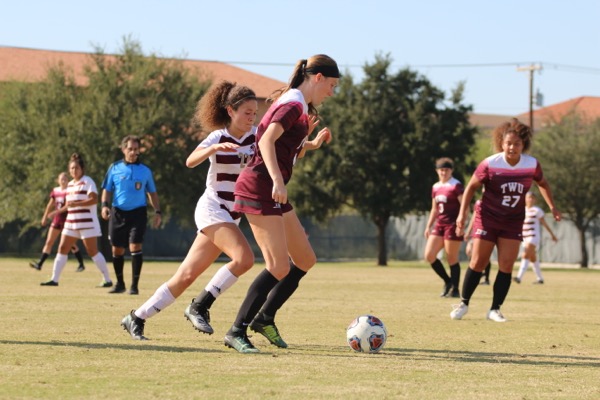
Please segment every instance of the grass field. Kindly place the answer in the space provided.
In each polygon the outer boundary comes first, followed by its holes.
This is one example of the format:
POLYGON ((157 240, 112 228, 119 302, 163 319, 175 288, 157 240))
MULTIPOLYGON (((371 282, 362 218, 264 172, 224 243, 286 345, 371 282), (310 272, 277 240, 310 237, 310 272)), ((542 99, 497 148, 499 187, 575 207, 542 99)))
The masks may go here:
MULTIPOLYGON (((304 278, 298 291, 280 312, 277 319, 280 331, 290 347, 282 350, 269 345, 265 339, 256 335, 251 338, 262 353, 245 356, 223 346, 222 338, 234 318, 250 282, 263 266, 259 264, 216 302, 211 311, 215 335, 209 336, 195 332, 183 315, 183 310, 219 266, 214 264, 176 303, 145 323, 148 342, 133 341, 119 325, 122 317, 147 299, 177 268, 177 262, 145 262, 139 296, 106 294, 107 290, 94 288, 101 276, 89 259, 84 273, 75 273, 76 262, 69 261, 58 287, 39 287, 39 283, 49 278, 52 260, 39 272, 28 267, 26 259, 0 259, 2 274, 0 324, 0 399, 54 398, 59 399, 360 399, 600 399, 600 340, 599 305, 600 271, 545 269, 546 285, 531 285, 534 274, 530 271, 521 285, 513 284, 503 311, 509 321, 503 324, 484 320, 491 301, 492 287, 480 286, 473 297, 470 310, 462 321, 451 321, 448 315, 455 300, 438 298, 442 284, 426 264, 393 262, 384 268, 374 266, 374 262, 348 263, 321 263, 304 278), (345 328, 356 315, 370 312, 385 321, 389 335, 385 349, 374 355, 355 353, 345 344, 345 328)), ((126 280, 131 280, 128 262, 126 280)))

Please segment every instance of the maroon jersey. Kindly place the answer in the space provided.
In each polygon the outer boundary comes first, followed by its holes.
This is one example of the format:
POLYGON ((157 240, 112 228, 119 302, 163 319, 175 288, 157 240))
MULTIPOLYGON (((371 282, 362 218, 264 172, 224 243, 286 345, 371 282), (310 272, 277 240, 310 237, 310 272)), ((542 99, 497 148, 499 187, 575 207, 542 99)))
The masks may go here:
MULTIPOLYGON (((51 192, 49 197, 54 199, 55 210, 62 208, 65 204, 65 199, 67 194, 66 189, 64 190, 60 187, 55 187, 51 192)), ((67 216, 67 211, 55 214, 52 221, 52 226, 57 226, 62 228, 66 220, 67 216)))
POLYGON ((269 109, 258 126, 256 138, 256 150, 251 160, 241 172, 236 182, 234 195, 252 199, 265 200, 271 200, 273 183, 265 164, 259 145, 260 140, 269 125, 276 122, 281 124, 284 130, 283 134, 275 141, 275 148, 278 166, 280 170, 285 184, 290 180, 294 163, 308 135, 308 107, 301 92, 296 89, 291 89, 283 94, 269 109))
POLYGON ((534 157, 524 154, 517 165, 512 166, 505 161, 503 153, 498 153, 487 158, 480 163, 474 174, 484 185, 485 189, 482 196, 480 214, 483 222, 495 224, 507 230, 521 231, 525 214, 525 196, 534 180, 538 182, 542 180, 543 174, 540 164, 534 157))
POLYGON ((437 224, 450 225, 456 224, 455 223, 460 210, 460 206, 459 197, 464 193, 464 187, 462 183, 454 178, 449 179, 446 183, 438 182, 432 186, 432 197, 435 201, 438 209, 437 224))

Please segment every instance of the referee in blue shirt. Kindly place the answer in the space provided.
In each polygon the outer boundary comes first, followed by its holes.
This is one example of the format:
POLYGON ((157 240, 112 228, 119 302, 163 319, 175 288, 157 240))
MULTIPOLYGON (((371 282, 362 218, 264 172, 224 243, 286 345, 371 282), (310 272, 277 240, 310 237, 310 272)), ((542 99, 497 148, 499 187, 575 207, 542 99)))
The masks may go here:
POLYGON ((109 167, 102 185, 102 207, 101 214, 102 218, 109 221, 109 239, 112 246, 113 264, 117 280, 117 283, 109 293, 124 293, 126 289, 123 275, 125 247, 129 247, 132 258, 132 281, 129 293, 136 296, 139 292, 138 284, 141 273, 143 261, 142 245, 147 224, 147 197, 155 210, 153 228, 159 227, 161 222, 161 214, 158 197, 152 172, 148 166, 139 162, 140 140, 137 136, 129 135, 121 141, 121 149, 125 158, 114 163, 109 167))

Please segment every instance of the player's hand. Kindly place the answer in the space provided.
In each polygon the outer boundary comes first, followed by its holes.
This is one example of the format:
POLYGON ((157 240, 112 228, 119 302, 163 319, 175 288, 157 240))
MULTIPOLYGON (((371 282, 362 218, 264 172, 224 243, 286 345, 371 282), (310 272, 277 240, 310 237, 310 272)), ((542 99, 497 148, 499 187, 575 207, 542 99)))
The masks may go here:
POLYGON ((320 120, 318 120, 316 116, 312 115, 310 115, 308 121, 308 137, 313 132, 316 127, 320 122, 320 120))
POLYGON ((562 220, 562 216, 560 211, 558 209, 554 208, 551 210, 555 221, 557 221, 557 222, 562 220))
POLYGON ((104 206, 101 210, 101 215, 104 220, 108 220, 110 217, 110 211, 109 207, 104 206))
POLYGON ((277 182, 275 181, 273 186, 272 193, 272 197, 275 202, 281 204, 286 204, 287 202, 287 189, 284 183, 282 182, 277 182))
POLYGON ((153 228, 156 229, 159 227, 160 227, 162 219, 161 214, 155 214, 154 217, 153 224, 153 228))
POLYGON ((214 145, 214 147, 216 151, 229 152, 236 152, 239 147, 239 145, 233 143, 225 142, 214 145))

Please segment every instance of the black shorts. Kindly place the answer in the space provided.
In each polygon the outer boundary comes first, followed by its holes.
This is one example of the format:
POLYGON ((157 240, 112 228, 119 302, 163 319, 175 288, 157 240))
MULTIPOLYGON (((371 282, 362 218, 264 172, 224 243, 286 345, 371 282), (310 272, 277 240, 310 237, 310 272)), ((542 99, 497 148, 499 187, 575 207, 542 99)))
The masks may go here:
POLYGON ((142 207, 132 210, 126 211, 113 207, 111 210, 111 215, 109 221, 109 239, 113 247, 127 248, 130 243, 143 243, 144 236, 147 224, 147 211, 146 207, 142 207))

